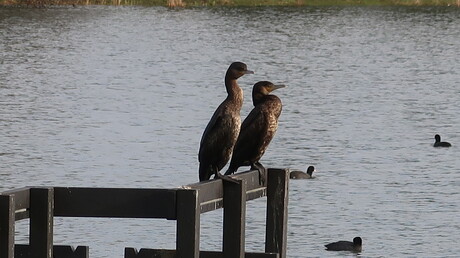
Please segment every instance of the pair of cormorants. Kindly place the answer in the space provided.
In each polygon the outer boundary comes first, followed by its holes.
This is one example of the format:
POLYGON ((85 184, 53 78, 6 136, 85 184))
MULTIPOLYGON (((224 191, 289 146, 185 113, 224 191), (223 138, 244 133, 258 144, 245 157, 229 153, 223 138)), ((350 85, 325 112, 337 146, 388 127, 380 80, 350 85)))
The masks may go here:
POLYGON ((204 132, 201 139, 198 157, 199 161, 199 177, 200 181, 209 180, 214 173, 215 178, 227 178, 218 172, 227 164, 227 162, 231 159, 229 168, 225 175, 233 174, 241 166, 251 166, 251 169, 264 169, 259 161, 265 152, 277 129, 278 119, 282 109, 282 105, 279 98, 268 94, 277 89, 284 87, 284 85, 275 85, 268 81, 261 81, 256 83, 253 88, 252 95, 254 108, 241 124, 240 112, 243 102, 243 92, 237 83, 237 79, 246 74, 251 74, 254 72, 247 69, 247 65, 241 62, 235 62, 230 65, 227 71, 225 78, 225 84, 228 95, 215 111, 204 132))

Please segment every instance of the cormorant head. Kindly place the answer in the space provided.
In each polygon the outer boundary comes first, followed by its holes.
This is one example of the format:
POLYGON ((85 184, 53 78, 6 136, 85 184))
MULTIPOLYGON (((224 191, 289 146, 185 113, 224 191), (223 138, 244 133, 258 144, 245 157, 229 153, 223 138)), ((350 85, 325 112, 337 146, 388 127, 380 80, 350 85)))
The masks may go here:
POLYGON ((227 71, 227 76, 230 76, 230 79, 237 79, 242 76, 246 74, 254 74, 254 72, 250 70, 247 69, 247 65, 245 63, 239 62, 233 62, 230 66, 227 71))
POLYGON ((264 97, 264 96, 269 95, 269 93, 277 89, 282 88, 287 86, 281 84, 279 85, 275 85, 272 83, 268 81, 259 81, 254 85, 252 93, 253 102, 254 106, 258 103, 258 101, 264 97))

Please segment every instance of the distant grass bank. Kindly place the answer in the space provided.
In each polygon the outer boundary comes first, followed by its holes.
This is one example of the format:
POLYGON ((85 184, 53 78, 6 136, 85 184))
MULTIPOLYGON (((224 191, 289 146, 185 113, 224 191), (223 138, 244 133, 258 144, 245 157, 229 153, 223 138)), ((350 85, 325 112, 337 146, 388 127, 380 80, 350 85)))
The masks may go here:
POLYGON ((198 6, 344 6, 348 5, 363 6, 367 5, 376 6, 451 6, 460 7, 460 0, 340 0, 255 0, 0 0, 0 5, 16 5, 37 6, 60 5, 131 5, 154 6, 168 6, 172 7, 191 6, 193 7, 198 6))

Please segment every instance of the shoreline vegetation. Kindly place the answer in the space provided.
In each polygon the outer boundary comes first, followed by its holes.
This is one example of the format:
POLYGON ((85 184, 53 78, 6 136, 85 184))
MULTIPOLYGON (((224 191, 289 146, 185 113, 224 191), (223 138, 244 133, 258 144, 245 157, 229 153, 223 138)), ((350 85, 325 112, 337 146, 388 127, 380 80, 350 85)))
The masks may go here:
POLYGON ((447 6, 460 7, 460 0, 0 0, 0 6, 20 6, 41 7, 65 5, 71 5, 75 6, 82 5, 122 5, 157 6, 180 7, 216 6, 447 6))

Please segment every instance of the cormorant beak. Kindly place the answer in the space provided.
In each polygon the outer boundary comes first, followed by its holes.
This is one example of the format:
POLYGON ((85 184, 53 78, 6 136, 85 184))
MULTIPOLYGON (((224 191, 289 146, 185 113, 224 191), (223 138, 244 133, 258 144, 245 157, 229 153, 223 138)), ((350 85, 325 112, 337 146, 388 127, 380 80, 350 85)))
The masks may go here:
POLYGON ((243 73, 246 74, 254 74, 254 71, 248 70, 247 70, 243 73))
POLYGON ((278 85, 273 85, 273 87, 270 87, 269 92, 271 92, 278 89, 283 88, 288 86, 281 84, 278 85))

